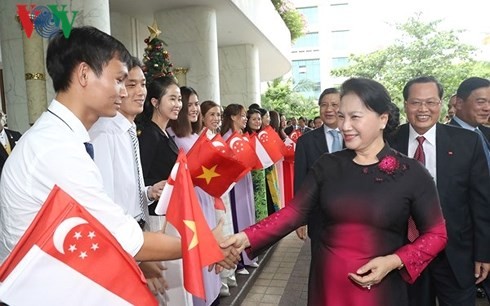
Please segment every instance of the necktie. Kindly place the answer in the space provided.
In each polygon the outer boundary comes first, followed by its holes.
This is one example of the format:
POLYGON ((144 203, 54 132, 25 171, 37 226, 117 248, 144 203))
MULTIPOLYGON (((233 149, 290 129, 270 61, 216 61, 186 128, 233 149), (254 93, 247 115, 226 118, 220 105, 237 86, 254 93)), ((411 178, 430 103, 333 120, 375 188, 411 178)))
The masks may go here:
POLYGON ((146 222, 148 221, 148 217, 149 213, 148 211, 148 207, 145 202, 144 187, 139 154, 139 150, 138 139, 137 139, 135 126, 132 126, 128 131, 130 136, 132 145, 133 153, 133 157, 135 162, 136 168, 137 181, 139 198, 139 205, 141 209, 142 213, 142 220, 146 222))
MULTIPOLYGON (((421 164, 425 166, 425 153, 423 147, 423 142, 425 141, 425 137, 423 136, 419 136, 415 139, 418 141, 418 145, 414 155, 414 159, 418 160, 421 164)), ((416 227, 415 223, 412 217, 413 216, 410 216, 408 222, 408 231, 407 236, 410 242, 412 242, 419 236, 419 232, 416 227)))
POLYGON ((423 136, 419 136, 415 139, 418 141, 418 145, 414 155, 414 159, 418 160, 421 164, 425 166, 425 153, 423 147, 423 142, 425 141, 425 137, 423 136))
POLYGON ((476 128, 477 129, 473 130, 479 134, 483 144, 483 148, 485 153, 486 158, 489 169, 490 171, 490 143, 483 134, 483 133, 480 129, 476 128))
POLYGON ((342 149, 342 145, 340 139, 339 132, 336 130, 332 130, 334 129, 328 131, 328 132, 333 138, 332 147, 330 151, 330 153, 333 153, 341 150, 342 149))
POLYGON ((84 142, 85 148, 87 152, 92 159, 94 159, 94 149, 92 144, 88 142, 84 142))
POLYGON ((9 142, 7 138, 5 145, 4 144, 5 151, 6 151, 9 156, 11 152, 11 147, 9 142))

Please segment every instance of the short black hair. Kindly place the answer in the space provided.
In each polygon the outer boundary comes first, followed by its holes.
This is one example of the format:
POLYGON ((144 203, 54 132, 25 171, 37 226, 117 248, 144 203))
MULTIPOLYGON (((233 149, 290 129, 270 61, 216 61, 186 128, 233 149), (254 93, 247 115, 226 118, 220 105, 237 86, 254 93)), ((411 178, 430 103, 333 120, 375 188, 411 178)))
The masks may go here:
POLYGON ((67 91, 71 83, 71 75, 78 64, 85 62, 94 72, 97 76, 101 75, 104 65, 114 58, 119 60, 129 66, 131 59, 131 55, 123 44, 113 37, 93 27, 87 26, 73 28, 68 38, 65 38, 62 30, 60 30, 50 38, 49 44, 47 50, 46 64, 48 72, 53 81, 53 85, 55 92, 67 91))
POLYGON ((456 95, 464 101, 469 97, 474 90, 485 87, 490 87, 490 81, 487 79, 482 78, 478 77, 470 77, 462 82, 458 87, 456 95))
POLYGON ((376 81, 364 78, 351 78, 344 82, 341 87, 341 98, 348 94, 355 94, 364 104, 367 108, 375 112, 379 115, 388 114, 388 122, 383 132, 385 136, 393 131, 399 124, 399 108, 392 102, 388 92, 384 86, 376 81))
POLYGON ((403 97, 405 101, 407 101, 409 94, 410 87, 415 84, 426 83, 435 83, 437 87, 439 99, 442 99, 444 94, 443 86, 441 84, 437 79, 432 76, 422 76, 420 77, 414 78, 408 81, 404 87, 403 90, 403 97))
POLYGON ((338 94, 341 92, 336 88, 331 87, 333 88, 328 88, 323 91, 320 95, 318 100, 318 104, 319 106, 323 97, 329 94, 338 94))

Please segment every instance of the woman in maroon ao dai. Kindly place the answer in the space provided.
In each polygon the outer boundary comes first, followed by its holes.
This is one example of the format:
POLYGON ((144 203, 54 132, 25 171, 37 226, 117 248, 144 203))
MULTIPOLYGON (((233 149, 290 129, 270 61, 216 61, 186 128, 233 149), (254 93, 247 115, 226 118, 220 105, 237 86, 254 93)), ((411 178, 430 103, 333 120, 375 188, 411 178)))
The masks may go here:
POLYGON ((393 122, 390 117, 390 97, 382 85, 372 80, 355 78, 346 81, 342 86, 341 104, 339 111, 339 124, 347 149, 331 154, 325 154, 315 163, 295 198, 283 209, 229 239, 223 245, 233 244, 238 248, 244 248, 253 257, 301 225, 305 224, 309 213, 314 207, 319 206, 323 217, 319 235, 311 235, 319 239, 311 253, 308 305, 355 306, 397 306, 408 305, 407 283, 413 283, 427 265, 445 246, 447 239, 446 230, 434 181, 425 168, 416 161, 397 152, 384 143, 383 133, 388 131, 393 122), (418 238, 411 242, 407 239, 408 221, 411 215, 419 232, 418 238))

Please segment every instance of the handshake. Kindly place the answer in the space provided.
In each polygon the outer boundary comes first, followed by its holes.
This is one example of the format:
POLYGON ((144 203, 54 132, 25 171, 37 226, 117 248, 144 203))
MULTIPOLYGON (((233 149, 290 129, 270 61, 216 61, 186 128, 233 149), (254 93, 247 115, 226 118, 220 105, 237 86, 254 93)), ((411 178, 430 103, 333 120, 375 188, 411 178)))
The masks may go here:
POLYGON ((224 269, 234 269, 236 265, 240 259, 240 254, 245 248, 250 246, 250 244, 247 236, 244 232, 240 232, 236 234, 224 237, 222 231, 222 227, 224 222, 222 218, 218 224, 213 230, 213 234, 221 249, 224 259, 221 261, 214 264, 209 267, 209 272, 214 268, 216 273, 220 272, 224 269))

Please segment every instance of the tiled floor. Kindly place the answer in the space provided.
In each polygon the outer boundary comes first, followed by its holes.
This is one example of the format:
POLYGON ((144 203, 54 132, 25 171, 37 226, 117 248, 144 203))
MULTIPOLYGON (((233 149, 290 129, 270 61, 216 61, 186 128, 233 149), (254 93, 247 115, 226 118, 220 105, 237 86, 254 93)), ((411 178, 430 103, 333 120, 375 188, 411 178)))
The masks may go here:
POLYGON ((304 264, 303 256, 309 257, 309 248, 302 249, 304 242, 297 238, 296 234, 293 232, 280 241, 253 284, 241 305, 245 306, 280 305, 306 305, 306 289, 308 273, 309 259, 307 258, 308 263, 304 264))

